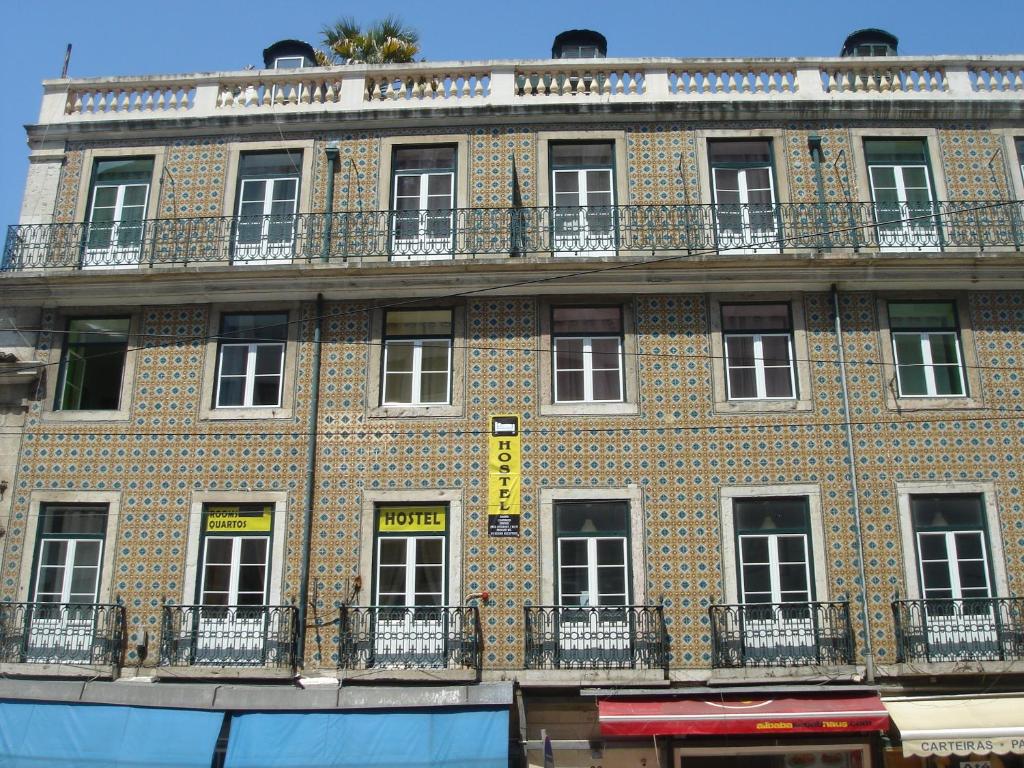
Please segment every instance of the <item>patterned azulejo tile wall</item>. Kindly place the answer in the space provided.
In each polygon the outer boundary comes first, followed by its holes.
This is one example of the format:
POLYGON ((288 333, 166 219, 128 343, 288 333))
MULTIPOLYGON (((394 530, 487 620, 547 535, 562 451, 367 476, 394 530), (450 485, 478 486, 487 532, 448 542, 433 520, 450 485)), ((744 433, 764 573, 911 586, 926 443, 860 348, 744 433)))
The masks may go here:
MULTIPOLYGON (((805 294, 813 409, 803 413, 726 415, 714 410, 706 296, 684 294, 639 297, 633 301, 638 337, 641 413, 625 417, 543 417, 537 414, 541 387, 535 298, 470 299, 466 307, 468 341, 465 417, 450 419, 384 419, 367 417, 364 406, 370 333, 365 304, 328 303, 326 311, 317 488, 314 493, 313 562, 317 616, 330 621, 358 569, 362 496, 367 490, 461 489, 464 501, 462 593, 490 590, 493 600, 483 608, 487 667, 512 669, 522 664, 522 607, 540 602, 541 560, 538 503, 542 488, 621 488, 634 483, 643 491, 646 543, 645 573, 649 598, 666 603, 676 667, 707 667, 709 660, 708 604, 722 599, 720 487, 806 483, 820 487, 829 596, 857 599, 855 541, 846 468, 847 457, 829 295, 805 294), (523 414, 522 536, 517 539, 489 539, 486 526, 486 422, 497 411, 523 414)), ((283 422, 208 422, 198 416, 208 317, 206 306, 142 309, 144 343, 137 360, 130 421, 69 424, 42 420, 42 401, 32 407, 20 459, 1 596, 15 598, 22 558, 32 556, 24 530, 31 491, 107 489, 121 492, 121 510, 112 587, 127 605, 131 632, 147 629, 154 641, 161 601, 182 599, 191 493, 242 489, 286 492, 289 517, 283 595, 288 601, 298 594, 311 345, 300 345, 294 419, 283 422)), ((889 410, 884 394, 889 376, 880 366, 876 295, 858 292, 842 298, 872 628, 881 661, 893 659, 890 600, 896 591, 906 593, 895 484, 914 481, 992 482, 1011 595, 1024 580, 1024 526, 1019 469, 1024 427, 1020 415, 1021 375, 1018 351, 1024 324, 1024 302, 1017 292, 976 292, 969 299, 982 391, 977 409, 921 413, 889 410)), ((333 666, 333 638, 325 631, 319 648, 310 634, 311 666, 333 666)), ((313 303, 307 303, 300 333, 308 339, 313 303)), ((56 339, 43 334, 41 356, 56 339)))

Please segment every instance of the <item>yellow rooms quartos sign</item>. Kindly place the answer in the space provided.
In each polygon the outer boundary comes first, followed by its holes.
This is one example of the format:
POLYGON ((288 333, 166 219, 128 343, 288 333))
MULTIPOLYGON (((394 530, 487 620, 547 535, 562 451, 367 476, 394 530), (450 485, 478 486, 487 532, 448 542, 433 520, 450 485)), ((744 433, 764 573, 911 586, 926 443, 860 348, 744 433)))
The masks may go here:
POLYGON ((521 463, 520 448, 520 417, 515 415, 491 416, 489 433, 488 490, 488 532, 491 537, 518 537, 520 533, 521 501, 520 494, 521 463))
POLYGON ((205 533, 265 533, 271 531, 272 523, 272 506, 236 505, 211 505, 206 508, 205 533))

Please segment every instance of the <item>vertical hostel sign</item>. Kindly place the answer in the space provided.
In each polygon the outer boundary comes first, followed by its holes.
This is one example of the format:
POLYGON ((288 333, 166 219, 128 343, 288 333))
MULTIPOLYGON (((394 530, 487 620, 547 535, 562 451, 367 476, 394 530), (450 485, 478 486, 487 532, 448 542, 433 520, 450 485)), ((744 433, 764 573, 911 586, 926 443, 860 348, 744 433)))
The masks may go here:
POLYGON ((520 417, 513 414, 490 417, 488 464, 488 535, 495 537, 518 537, 520 533, 521 502, 520 495, 521 462, 520 453, 520 417))

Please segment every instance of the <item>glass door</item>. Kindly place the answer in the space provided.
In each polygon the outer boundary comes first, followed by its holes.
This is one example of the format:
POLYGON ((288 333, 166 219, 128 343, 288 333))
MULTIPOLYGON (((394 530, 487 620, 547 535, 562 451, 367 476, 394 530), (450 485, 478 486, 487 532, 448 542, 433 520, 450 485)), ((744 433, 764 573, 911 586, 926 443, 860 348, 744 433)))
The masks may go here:
POLYGON ((925 141, 918 139, 896 140, 871 139, 864 143, 869 170, 878 244, 881 249, 894 250, 938 250, 941 245, 940 235, 928 165, 925 141))
POLYGON ((444 607, 445 595, 445 540, 443 536, 383 536, 378 538, 376 583, 378 612, 373 634, 374 666, 416 667, 444 665, 447 630, 444 607))
POLYGON ((85 236, 85 245, 82 268, 121 268, 136 267, 140 262, 145 229, 145 222, 153 165, 152 158, 98 160, 95 167, 89 203, 89 213, 85 236))
POLYGON ((615 254, 617 246, 613 153, 611 143, 573 143, 569 144, 552 144, 550 151, 552 174, 552 227, 553 249, 557 255, 599 256, 615 254))
POLYGON ((200 603, 192 624, 196 627, 194 658, 196 663, 230 666, 262 664, 267 652, 267 598, 269 551, 270 536, 218 536, 206 536, 204 543, 200 603))

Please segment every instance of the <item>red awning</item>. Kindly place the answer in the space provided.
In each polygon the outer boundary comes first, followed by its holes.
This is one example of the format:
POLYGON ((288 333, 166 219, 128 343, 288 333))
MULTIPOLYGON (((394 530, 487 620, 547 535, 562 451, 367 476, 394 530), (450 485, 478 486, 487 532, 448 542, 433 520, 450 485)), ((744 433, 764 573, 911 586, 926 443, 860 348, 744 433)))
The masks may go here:
POLYGON ((791 733, 838 733, 884 731, 889 728, 889 715, 879 697, 875 694, 842 696, 790 696, 766 698, 722 694, 714 697, 645 700, 611 699, 599 701, 600 732, 605 736, 652 736, 781 735, 791 733))

